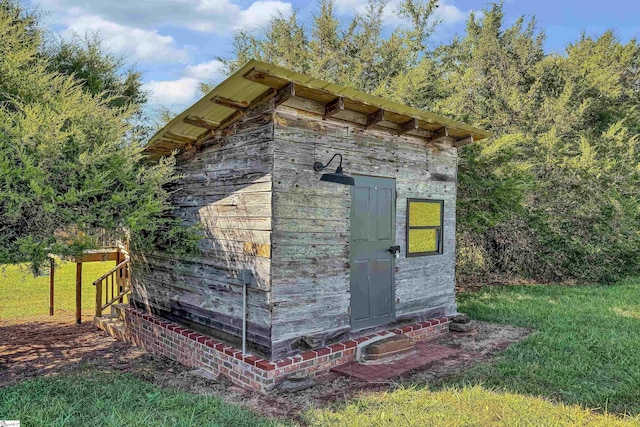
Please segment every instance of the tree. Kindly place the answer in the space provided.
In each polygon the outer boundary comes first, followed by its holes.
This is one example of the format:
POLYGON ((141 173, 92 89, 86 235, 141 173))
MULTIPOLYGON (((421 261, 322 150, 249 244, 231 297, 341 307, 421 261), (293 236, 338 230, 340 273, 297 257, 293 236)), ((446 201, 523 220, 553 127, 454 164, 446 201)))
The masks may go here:
POLYGON ((48 71, 74 77, 81 83, 84 90, 93 95, 108 99, 108 106, 117 108, 128 106, 139 107, 147 101, 147 94, 143 89, 142 74, 131 66, 121 72, 125 66, 125 61, 123 57, 114 55, 104 48, 98 33, 87 33, 82 37, 75 33, 70 39, 49 40, 44 47, 44 53, 48 60, 48 71))
POLYGON ((570 280, 609 281, 635 272, 640 252, 640 149, 640 49, 635 39, 623 46, 610 31, 597 38, 583 36, 568 47, 565 55, 545 54, 543 47, 545 34, 537 29, 536 20, 522 17, 506 27, 502 3, 493 4, 479 15, 471 14, 464 34, 449 42, 430 49, 431 34, 437 24, 432 17, 438 1, 405 0, 398 11, 407 24, 383 32, 382 12, 385 2, 370 0, 367 11, 343 26, 334 13, 332 0, 322 0, 317 15, 307 28, 296 16, 275 18, 262 36, 236 34, 234 57, 225 61, 231 72, 251 58, 261 59, 323 79, 455 118, 495 132, 496 137, 463 148, 460 152, 458 203, 458 272, 462 280, 511 280, 521 278, 545 281, 570 280))
POLYGON ((106 95, 102 89, 94 94, 90 88, 99 88, 77 79, 76 74, 68 75, 54 71, 51 60, 42 54, 43 31, 34 15, 28 13, 14 0, 0 0, 0 128, 0 258, 0 262, 31 262, 35 270, 46 260, 47 253, 74 254, 93 243, 77 232, 98 229, 115 230, 120 227, 130 228, 133 245, 139 248, 160 247, 171 250, 189 250, 194 248, 195 235, 169 216, 170 204, 164 186, 177 178, 174 174, 174 159, 170 157, 154 165, 145 165, 141 160, 144 141, 131 124, 131 117, 137 110, 137 105, 118 101, 119 94, 106 95))
POLYGON ((635 41, 623 46, 609 31, 596 40, 585 36, 568 47, 565 55, 545 55, 542 48, 544 33, 537 32, 533 18, 527 24, 522 18, 505 29, 501 3, 485 11, 482 19, 469 18, 466 36, 440 48, 438 53, 449 94, 435 106, 440 112, 496 131, 496 138, 461 151, 461 162, 459 210, 461 255, 459 260, 468 275, 497 275, 507 279, 516 276, 545 281, 567 280, 612 281, 635 270, 640 241, 635 231, 640 227, 638 211, 639 194, 638 155, 638 47, 635 41))
POLYGON ((333 0, 322 0, 319 5, 319 12, 308 29, 303 26, 294 12, 289 18, 279 17, 273 19, 262 37, 252 35, 243 31, 238 32, 234 39, 234 56, 229 59, 221 58, 230 74, 251 59, 258 59, 311 75, 317 78, 352 87, 370 93, 386 96, 411 103, 425 103, 426 94, 432 97, 437 96, 438 91, 433 89, 435 69, 426 46, 436 24, 433 17, 438 0, 417 1, 405 0, 396 12, 407 21, 407 25, 394 30, 389 37, 384 38, 382 15, 386 2, 381 0, 370 0, 365 12, 358 15, 344 28, 335 14, 333 0))

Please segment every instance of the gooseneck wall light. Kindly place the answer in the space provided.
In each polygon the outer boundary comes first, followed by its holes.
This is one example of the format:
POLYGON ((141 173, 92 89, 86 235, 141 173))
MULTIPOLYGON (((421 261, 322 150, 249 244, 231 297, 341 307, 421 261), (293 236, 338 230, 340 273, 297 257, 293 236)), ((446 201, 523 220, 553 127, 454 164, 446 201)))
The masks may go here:
POLYGON ((329 161, 325 166, 320 162, 315 162, 313 166, 315 171, 319 172, 323 170, 328 167, 331 162, 338 156, 340 157, 340 162, 335 172, 333 173, 323 173, 320 179, 322 181, 336 183, 340 184, 353 186, 355 183, 353 178, 344 174, 342 166, 342 156, 340 153, 336 153, 329 161))

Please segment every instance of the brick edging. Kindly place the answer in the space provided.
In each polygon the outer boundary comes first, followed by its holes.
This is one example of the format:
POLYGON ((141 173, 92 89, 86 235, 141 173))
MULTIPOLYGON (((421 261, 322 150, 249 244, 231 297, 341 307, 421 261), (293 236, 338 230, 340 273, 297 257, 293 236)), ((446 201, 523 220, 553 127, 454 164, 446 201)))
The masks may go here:
MULTIPOLYGON (((355 349, 359 343, 389 332, 385 331, 317 349, 311 350, 275 361, 266 360, 249 354, 243 354, 241 350, 169 321, 164 320, 131 307, 127 307, 125 317, 126 339, 133 344, 170 358, 190 367, 206 369, 217 375, 224 375, 236 384, 263 392, 267 392, 290 374, 301 372, 310 376, 323 373, 336 366, 355 361, 355 349)), ((444 316, 423 322, 389 330, 396 334, 403 334, 418 342, 447 333, 450 320, 444 316)))

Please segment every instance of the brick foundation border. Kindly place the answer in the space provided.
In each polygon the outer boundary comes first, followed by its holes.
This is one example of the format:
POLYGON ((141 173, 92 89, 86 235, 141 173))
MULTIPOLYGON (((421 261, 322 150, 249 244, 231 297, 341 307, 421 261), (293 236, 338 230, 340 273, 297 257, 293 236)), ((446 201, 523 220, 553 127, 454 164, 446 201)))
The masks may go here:
MULTIPOLYGON (((177 324, 128 306, 125 310, 125 338, 132 344, 169 358, 189 367, 206 369, 215 375, 223 375, 236 385, 266 393, 292 373, 301 373, 311 376, 322 374, 334 367, 354 361, 356 348, 359 343, 385 333, 385 331, 313 350, 279 360, 271 361, 244 354, 239 349, 206 336, 177 324)), ((393 333, 406 335, 415 341, 422 341, 435 338, 448 332, 450 320, 444 316, 416 324, 392 329, 393 333)))

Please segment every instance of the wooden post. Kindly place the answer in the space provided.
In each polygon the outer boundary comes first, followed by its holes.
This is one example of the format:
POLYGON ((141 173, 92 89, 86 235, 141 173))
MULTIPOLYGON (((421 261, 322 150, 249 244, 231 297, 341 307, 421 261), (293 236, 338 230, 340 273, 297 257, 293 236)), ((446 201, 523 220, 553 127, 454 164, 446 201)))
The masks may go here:
POLYGON ((50 260, 50 272, 49 277, 50 275, 49 291, 50 295, 49 296, 49 310, 50 316, 53 316, 54 312, 54 285, 55 265, 55 261, 53 257, 51 257, 50 260))
POLYGON ((95 305, 96 303, 95 310, 95 316, 97 317, 101 317, 102 315, 102 300, 101 298, 102 294, 102 290, 103 280, 98 280, 95 284, 96 292, 95 305))
MULTIPOLYGON (((120 271, 116 271, 116 275, 118 284, 117 288, 118 290, 118 294, 120 294, 124 289, 124 285, 122 272, 122 268, 120 271)), ((124 257, 121 252, 119 248, 118 248, 117 252, 116 261, 116 266, 120 264, 124 259, 124 257)), ((118 300, 119 305, 120 303, 121 305, 124 301, 123 297, 118 300)))
POLYGON ((81 314, 82 316, 81 307, 81 302, 82 280, 82 263, 77 261, 76 266, 76 321, 77 325, 81 323, 81 314))

